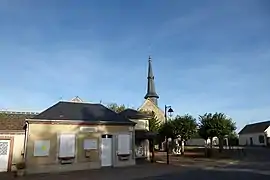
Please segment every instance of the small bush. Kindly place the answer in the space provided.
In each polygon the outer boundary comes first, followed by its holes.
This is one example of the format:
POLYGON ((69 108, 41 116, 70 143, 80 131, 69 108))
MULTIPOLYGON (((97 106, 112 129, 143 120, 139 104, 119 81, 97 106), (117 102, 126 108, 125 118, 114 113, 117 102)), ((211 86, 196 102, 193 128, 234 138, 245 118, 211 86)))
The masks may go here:
POLYGON ((19 169, 25 169, 26 165, 25 162, 20 162, 16 164, 16 168, 19 169))

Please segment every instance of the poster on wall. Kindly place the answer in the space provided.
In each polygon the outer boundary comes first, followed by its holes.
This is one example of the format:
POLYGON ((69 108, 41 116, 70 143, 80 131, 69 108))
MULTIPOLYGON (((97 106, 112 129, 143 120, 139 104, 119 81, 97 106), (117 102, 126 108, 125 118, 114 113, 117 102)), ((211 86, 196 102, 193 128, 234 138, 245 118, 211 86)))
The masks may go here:
POLYGON ((130 154, 130 135, 128 134, 119 134, 118 137, 118 154, 121 155, 125 155, 130 154))
POLYGON ((50 140, 38 140, 34 141, 34 156, 49 156, 50 146, 50 140))
POLYGON ((60 158, 69 157, 75 157, 75 134, 61 134, 59 138, 59 156, 60 158))
POLYGON ((84 150, 93 150, 97 149, 97 139, 84 139, 84 150))

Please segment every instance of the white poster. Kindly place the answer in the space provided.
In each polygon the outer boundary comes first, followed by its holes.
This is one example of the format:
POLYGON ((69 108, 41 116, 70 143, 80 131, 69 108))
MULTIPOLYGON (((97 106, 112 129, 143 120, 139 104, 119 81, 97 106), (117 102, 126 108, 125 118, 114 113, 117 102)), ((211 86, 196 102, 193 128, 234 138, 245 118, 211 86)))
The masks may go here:
POLYGON ((50 140, 38 140, 34 141, 34 156, 49 156, 50 146, 50 140))
POLYGON ((75 134, 61 134, 59 140, 60 140, 59 147, 59 157, 75 157, 75 134))
POLYGON ((130 135, 128 134, 119 134, 118 137, 118 154, 130 154, 130 135))
POLYGON ((97 139, 84 139, 84 149, 86 150, 97 149, 97 139))

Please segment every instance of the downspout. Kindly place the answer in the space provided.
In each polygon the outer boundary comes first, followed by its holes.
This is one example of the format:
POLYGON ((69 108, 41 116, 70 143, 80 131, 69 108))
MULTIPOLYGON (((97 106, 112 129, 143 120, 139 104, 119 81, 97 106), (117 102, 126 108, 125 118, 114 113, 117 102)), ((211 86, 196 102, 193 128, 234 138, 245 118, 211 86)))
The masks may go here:
POLYGON ((24 145, 24 155, 23 153, 24 157, 24 162, 26 160, 26 156, 27 146, 28 139, 29 129, 29 123, 27 120, 25 126, 25 130, 24 145))

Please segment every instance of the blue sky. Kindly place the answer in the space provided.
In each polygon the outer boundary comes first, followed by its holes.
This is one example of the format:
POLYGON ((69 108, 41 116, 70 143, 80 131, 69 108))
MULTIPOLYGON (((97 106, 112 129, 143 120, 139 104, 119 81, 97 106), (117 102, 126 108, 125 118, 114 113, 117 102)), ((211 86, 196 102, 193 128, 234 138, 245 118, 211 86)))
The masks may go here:
POLYGON ((101 100, 105 103, 115 102, 133 107, 138 107, 142 104, 146 89, 147 60, 148 55, 152 55, 157 92, 160 96, 159 104, 162 108, 165 104, 172 105, 177 114, 189 113, 195 116, 209 112, 224 112, 233 118, 241 128, 246 123, 270 119, 270 37, 269 33, 270 25, 270 0, 230 0, 224 1, 208 0, 204 1, 198 0, 189 1, 173 0, 113 0, 98 0, 94 1, 86 0, 75 1, 69 0, 48 0, 44 1, 28 0, 21 1, 9 0, 0 0, 0 79, 1 83, 0 94, 0 109, 22 111, 41 111, 61 99, 68 100, 77 95, 86 101, 97 102, 101 100))

